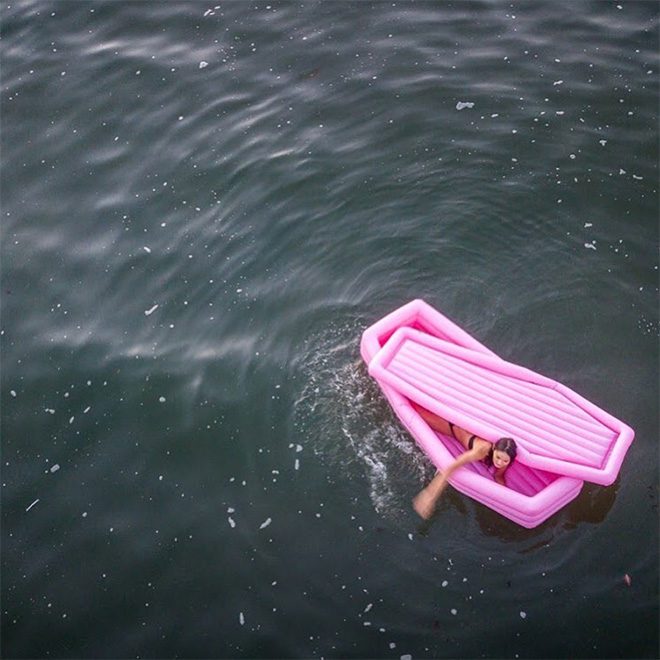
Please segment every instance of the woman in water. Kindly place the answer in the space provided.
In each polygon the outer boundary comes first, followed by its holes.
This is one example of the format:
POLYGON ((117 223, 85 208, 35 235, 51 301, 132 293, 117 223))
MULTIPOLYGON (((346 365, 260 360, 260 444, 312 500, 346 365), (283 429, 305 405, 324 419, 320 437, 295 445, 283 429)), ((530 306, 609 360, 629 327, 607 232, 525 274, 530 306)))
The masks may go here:
POLYGON ((441 495, 447 485, 449 478, 453 472, 462 466, 472 462, 483 461, 486 465, 495 467, 494 479, 500 484, 505 485, 504 473, 515 459, 517 452, 516 442, 511 438, 502 438, 494 444, 473 434, 437 415, 413 403, 415 409, 432 429, 446 435, 451 435, 459 441, 466 450, 443 472, 438 472, 432 480, 413 500, 413 505, 417 513, 424 519, 430 518, 441 495))

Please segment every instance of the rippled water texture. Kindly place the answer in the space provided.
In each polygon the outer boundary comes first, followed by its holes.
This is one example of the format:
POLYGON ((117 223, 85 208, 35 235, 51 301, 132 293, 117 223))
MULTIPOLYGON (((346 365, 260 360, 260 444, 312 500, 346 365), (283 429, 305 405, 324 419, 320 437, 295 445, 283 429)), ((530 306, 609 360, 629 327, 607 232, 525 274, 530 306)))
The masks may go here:
POLYGON ((5 3, 1 9, 2 267, 1 297, 2 397, 2 658, 187 658, 658 657, 658 5, 654 2, 166 2, 21 1, 5 3), (432 474, 431 466, 398 422, 359 358, 361 331, 383 315, 417 296, 425 299, 502 356, 559 380, 631 425, 637 434, 617 482, 610 489, 587 484, 576 501, 535 530, 524 530, 450 489, 428 525, 417 520, 409 501, 432 474))

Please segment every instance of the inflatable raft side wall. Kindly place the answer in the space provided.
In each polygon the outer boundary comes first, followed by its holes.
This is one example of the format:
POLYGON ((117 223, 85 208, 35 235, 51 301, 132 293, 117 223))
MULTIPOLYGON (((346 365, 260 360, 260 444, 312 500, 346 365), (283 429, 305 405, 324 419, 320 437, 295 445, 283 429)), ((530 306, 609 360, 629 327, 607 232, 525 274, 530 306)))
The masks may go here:
MULTIPOLYGON (((457 490, 526 528, 536 527, 576 497, 583 485, 583 480, 558 475, 535 495, 525 495, 506 488, 473 470, 458 470, 449 480, 457 490)), ((364 360, 368 365, 397 329, 405 326, 420 330, 428 334, 497 358, 493 352, 424 301, 417 299, 392 312, 363 332, 360 349, 364 360)), ((411 434, 417 443, 440 470, 454 460, 453 455, 411 405, 409 400, 401 393, 376 378, 377 381, 398 417, 411 434)))
POLYGON ((364 361, 368 364, 396 330, 402 327, 409 327, 418 329, 432 336, 462 345, 472 350, 495 356, 493 352, 448 318, 420 299, 415 299, 387 315, 365 330, 361 342, 361 353, 364 361))

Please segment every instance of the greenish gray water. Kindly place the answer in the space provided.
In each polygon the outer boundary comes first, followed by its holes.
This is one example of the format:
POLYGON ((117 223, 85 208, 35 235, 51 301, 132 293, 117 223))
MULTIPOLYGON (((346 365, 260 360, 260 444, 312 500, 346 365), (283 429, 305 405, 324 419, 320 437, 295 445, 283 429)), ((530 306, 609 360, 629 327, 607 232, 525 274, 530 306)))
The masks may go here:
POLYGON ((656 2, 51 2, 27 0, 2 5, 1 20, 2 257, 1 322, 2 374, 2 657, 223 658, 319 657, 652 658, 658 655, 658 9, 656 2), (420 524, 409 500, 432 474, 431 466, 396 420, 359 358, 359 335, 373 321, 416 296, 427 300, 503 357, 555 378, 630 424, 637 434, 614 486, 586 486, 575 501, 536 530, 524 530, 456 492, 448 492, 432 522, 420 524))

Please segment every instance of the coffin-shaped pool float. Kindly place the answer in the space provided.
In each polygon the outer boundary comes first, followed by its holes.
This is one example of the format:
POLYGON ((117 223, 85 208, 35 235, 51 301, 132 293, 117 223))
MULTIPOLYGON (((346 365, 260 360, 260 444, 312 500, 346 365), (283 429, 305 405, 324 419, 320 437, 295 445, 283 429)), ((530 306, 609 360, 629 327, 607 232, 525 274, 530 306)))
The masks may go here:
POLYGON ((491 441, 503 436, 514 436, 519 448, 518 459, 507 472, 507 487, 497 484, 489 470, 481 463, 471 464, 455 472, 449 480, 455 488, 527 528, 535 527, 577 496, 585 479, 607 485, 616 478, 625 453, 633 438, 632 429, 564 386, 520 366, 504 361, 444 316, 422 301, 415 300, 383 318, 363 333, 361 351, 371 373, 380 385, 399 418, 438 468, 444 470, 464 449, 455 439, 432 431, 411 405, 412 401, 491 441))

